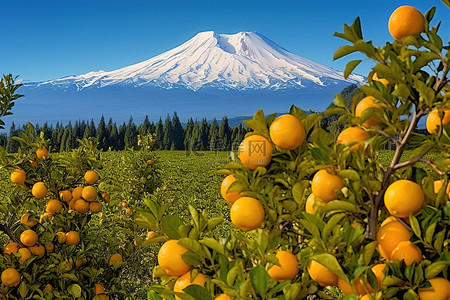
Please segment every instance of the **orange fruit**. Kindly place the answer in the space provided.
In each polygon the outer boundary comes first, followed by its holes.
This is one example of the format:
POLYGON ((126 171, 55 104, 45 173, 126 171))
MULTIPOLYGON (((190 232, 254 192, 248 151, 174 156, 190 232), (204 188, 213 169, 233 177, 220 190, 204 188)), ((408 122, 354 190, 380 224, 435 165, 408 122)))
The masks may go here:
POLYGON ((305 207, 305 211, 310 214, 315 214, 315 206, 326 206, 324 205, 327 204, 322 201, 316 201, 316 198, 314 194, 312 192, 308 197, 306 201, 305 207))
POLYGON ((267 138, 260 135, 251 135, 244 139, 241 143, 238 150, 238 156, 242 164, 248 169, 253 170, 260 166, 264 167, 268 165, 271 161, 271 156, 273 151, 273 147, 267 138))
POLYGON ((72 192, 72 200, 76 200, 81 199, 82 195, 82 192, 84 188, 83 186, 79 186, 75 188, 72 192))
POLYGON ((30 164, 34 167, 37 167, 38 165, 36 161, 30 160, 30 164))
POLYGON ((19 285, 20 281, 20 275, 18 271, 16 269, 12 268, 6 268, 1 274, 1 280, 4 285, 8 287, 15 287, 19 285))
POLYGON ((48 212, 45 212, 43 215, 42 214, 39 222, 42 224, 45 222, 50 222, 53 216, 54 215, 48 212))
POLYGON ((401 6, 396 9, 391 15, 388 22, 388 28, 390 33, 396 40, 400 40, 407 36, 412 35, 418 34, 424 31, 425 25, 425 19, 421 12, 415 8, 410 6, 401 6))
POLYGON ((28 247, 34 246, 37 242, 38 240, 38 236, 36 232, 30 229, 23 231, 21 235, 20 236, 20 240, 22 244, 28 247))
POLYGON ((53 290, 53 286, 51 284, 47 284, 44 288, 43 290, 45 294, 45 292, 50 292, 50 294, 53 290))
POLYGON ((37 198, 37 199, 41 199, 45 197, 47 194, 48 190, 44 183, 42 182, 38 182, 34 184, 32 188, 32 192, 33 196, 37 198))
POLYGON ((67 238, 65 233, 63 232, 57 232, 56 237, 57 237, 57 241, 60 245, 61 244, 65 243, 67 238))
POLYGON ((374 300, 375 298, 375 296, 370 294, 368 294, 361 296, 362 297, 358 300, 374 300))
POLYGON ((339 277, 337 281, 337 285, 344 295, 356 294, 357 296, 362 295, 366 293, 365 289, 364 289, 362 280, 359 278, 355 279, 355 280, 352 286, 348 281, 340 277, 339 277))
POLYGON ((97 213, 101 211, 102 209, 102 203, 101 203, 97 201, 93 201, 95 202, 90 202, 89 205, 89 210, 94 213, 97 213))
POLYGON ((129 204, 125 201, 124 202, 123 200, 122 205, 125 209, 128 205, 129 204))
MULTIPOLYGON (((363 111, 369 108, 378 108, 377 104, 374 103, 375 99, 373 96, 368 96, 364 98, 357 104, 357 105, 355 109, 355 116, 357 117, 361 117, 363 111)), ((363 127, 369 128, 378 124, 382 122, 381 121, 379 117, 375 115, 374 115, 362 122, 363 127)))
POLYGON ((339 175, 330 174, 327 170, 323 169, 316 172, 312 180, 311 185, 312 191, 315 196, 326 202, 338 199, 339 197, 335 190, 339 190, 344 187, 344 183, 339 175))
POLYGON ((445 109, 444 112, 442 119, 441 118, 437 109, 430 112, 428 116, 426 121, 426 125, 427 131, 431 134, 436 134, 438 131, 438 126, 442 127, 442 125, 446 125, 450 124, 450 109, 445 109))
POLYGON ((36 245, 31 247, 28 249, 32 252, 31 253, 40 257, 43 257, 45 254, 45 247, 42 245, 36 245))
POLYGON ((263 222, 265 218, 265 214, 264 209, 260 201, 254 198, 250 197, 241 197, 234 202, 231 207, 230 211, 230 215, 232 223, 238 228, 243 231, 249 231, 260 227, 263 222))
POLYGON ((171 276, 179 276, 189 271, 189 269, 192 267, 186 263, 182 259, 182 254, 183 254, 189 251, 188 249, 178 243, 178 240, 169 240, 163 244, 160 249, 158 253, 158 262, 161 268, 164 269, 167 274, 171 276))
POLYGON ((128 207, 125 212, 127 213, 125 214, 131 214, 132 213, 131 208, 128 207))
POLYGON ((333 272, 326 267, 319 263, 313 260, 311 260, 307 267, 308 272, 311 278, 323 286, 336 286, 338 281, 338 276, 333 272))
POLYGON ((381 290, 383 287, 383 282, 385 275, 384 271, 385 272, 387 265, 385 264, 378 264, 374 266, 371 269, 375 276, 376 276, 378 285, 378 290, 381 290))
POLYGON ((224 294, 222 294, 218 295, 215 299, 216 300, 231 300, 231 299, 228 295, 224 294))
POLYGON ((102 195, 103 198, 106 203, 108 203, 110 200, 110 195, 106 192, 105 191, 102 195))
MULTIPOLYGON (((442 179, 440 180, 435 180, 434 183, 434 193, 435 191, 436 195, 443 186, 445 181, 442 179)), ((445 191, 449 198, 450 200, 450 184, 447 183, 446 191, 445 191)))
POLYGON ((269 276, 278 282, 282 282, 288 280, 294 280, 297 275, 299 271, 298 261, 295 255, 289 252, 281 250, 277 252, 276 257, 278 259, 280 266, 276 265, 272 266, 268 271, 269 276))
POLYGON ((370 138, 371 137, 369 133, 362 129, 358 127, 350 127, 345 129, 338 135, 336 143, 346 145, 350 143, 354 144, 348 148, 352 151, 353 151, 365 148, 364 147, 364 141, 370 138))
POLYGON ((72 192, 71 192, 68 190, 62 190, 64 191, 60 191, 59 194, 60 199, 65 202, 68 203, 72 200, 73 196, 72 197, 72 192))
POLYGON ((227 176, 226 176, 222 182, 221 187, 221 194, 224 199, 229 203, 231 204, 233 203, 242 196, 239 192, 227 192, 231 184, 236 181, 236 178, 231 174, 227 176))
POLYGON ((46 253, 50 253, 54 251, 54 245, 51 243, 46 243, 45 246, 45 250, 48 252, 46 253))
POLYGON ((409 241, 412 235, 410 231, 403 225, 397 221, 391 221, 385 225, 380 228, 377 233, 378 250, 381 256, 387 259, 391 259, 392 252, 399 243, 405 241, 409 241))
MULTIPOLYGON (((186 273, 179 277, 176 281, 174 287, 174 292, 176 292, 183 293, 183 289, 190 285, 195 284, 195 285, 204 286, 206 281, 206 278, 202 273, 198 273, 192 281, 190 272, 186 272, 186 273)), ((181 300, 181 298, 177 296, 174 297, 178 300, 181 300)))
POLYGON ((89 209, 90 206, 89 203, 82 199, 78 199, 77 201, 76 199, 73 205, 73 209, 78 212, 81 213, 86 213, 89 209))
MULTIPOLYGON (((30 227, 32 227, 36 225, 38 220, 30 220, 31 214, 29 213, 24 213, 21 218, 21 223, 30 227)), ((34 219, 34 217, 32 218, 34 219)))
POLYGON ((153 161, 152 160, 148 160, 145 162, 149 165, 153 163, 153 161))
POLYGON ((269 130, 271 139, 275 145, 284 150, 293 150, 297 148, 302 144, 305 139, 305 129, 301 121, 294 116, 290 114, 286 114, 279 117, 274 120, 271 125, 269 130))
POLYGON ((390 214, 394 216, 404 218, 408 218, 410 213, 414 215, 419 212, 423 205, 425 200, 425 196, 420 185, 412 181, 408 180, 399 180, 392 183, 387 189, 384 196, 384 203, 390 214))
POLYGON ((13 254, 17 253, 20 247, 18 243, 14 242, 9 242, 11 243, 7 244, 3 250, 4 254, 13 254))
POLYGON ((383 78, 379 78, 376 72, 374 74, 373 72, 372 80, 375 81, 379 82, 386 86, 390 83, 389 82, 387 79, 383 78))
POLYGON ((116 253, 112 255, 109 260, 109 265, 113 265, 118 262, 123 262, 123 260, 122 255, 121 255, 117 253, 116 253))
POLYGON ((150 239, 157 235, 157 233, 153 231, 149 231, 151 232, 148 232, 147 237, 147 239, 150 239))
POLYGON ((91 185, 96 183, 98 181, 99 177, 98 173, 96 171, 92 170, 88 170, 85 174, 84 177, 85 181, 89 184, 91 185))
POLYGON ((30 250, 27 248, 20 248, 18 251, 21 255, 18 261, 19 261, 20 264, 22 264, 32 256, 30 250))
POLYGON ((78 233, 79 232, 74 231, 70 231, 66 233, 66 244, 69 245, 77 245, 80 241, 80 237, 78 233))
POLYGON ((105 292, 105 291, 104 287, 100 284, 95 284, 94 289, 94 293, 95 295, 104 294, 105 292))
POLYGON ((46 208, 46 211, 52 214, 59 213, 60 213, 62 208, 62 204, 59 200, 55 199, 48 201, 46 208))
POLYGON ((446 300, 450 299, 450 284, 449 280, 446 279, 441 277, 435 277, 428 280, 431 285, 432 286, 429 288, 423 288, 419 289, 418 293, 419 297, 420 300, 446 300))
POLYGON ((390 216, 388 217, 381 223, 380 227, 381 227, 393 221, 398 221, 396 217, 394 216, 390 216))
POLYGON ((97 198, 97 191, 95 187, 91 186, 87 186, 83 188, 82 193, 82 198, 87 201, 90 202, 95 201, 97 198))
POLYGON ((26 178, 26 172, 23 170, 19 169, 15 169, 11 174, 11 180, 14 184, 19 185, 23 184, 25 182, 26 178))
POLYGON ((409 241, 402 241, 397 244, 397 245, 393 250, 391 254, 391 260, 404 260, 406 267, 410 265, 414 262, 419 263, 422 259, 422 253, 419 247, 409 241))
POLYGON ((48 150, 45 148, 41 148, 37 150, 36 153, 38 159, 44 159, 48 158, 48 150))

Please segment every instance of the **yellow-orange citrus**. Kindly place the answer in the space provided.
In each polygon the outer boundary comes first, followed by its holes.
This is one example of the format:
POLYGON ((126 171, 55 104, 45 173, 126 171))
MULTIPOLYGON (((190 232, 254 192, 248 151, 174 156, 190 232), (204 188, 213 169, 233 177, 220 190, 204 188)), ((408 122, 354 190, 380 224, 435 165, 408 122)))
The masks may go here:
POLYGON ((191 266, 182 260, 182 254, 188 252, 188 249, 178 243, 178 240, 169 240, 163 244, 160 249, 158 253, 158 262, 161 268, 164 269, 167 274, 171 276, 178 276, 182 275, 187 272, 188 272, 191 266))
POLYGON ((346 295, 355 294, 359 296, 365 294, 366 292, 363 286, 363 281, 359 278, 355 279, 353 285, 352 285, 347 281, 343 278, 339 277, 337 281, 337 285, 344 295, 346 295))
POLYGON ((275 145, 282 149, 287 150, 293 150, 297 148, 302 144, 305 139, 305 129, 301 121, 294 116, 290 114, 286 114, 279 117, 274 120, 271 125, 269 130, 271 139, 275 145))
POLYGON ((387 259, 391 259, 392 252, 399 243, 403 241, 409 241, 412 235, 410 231, 403 225, 397 221, 391 221, 385 225, 380 228, 377 233, 378 250, 381 256, 387 259))
POLYGON ((105 293, 105 291, 104 287, 100 284, 95 284, 94 289, 94 294, 97 295, 105 293))
POLYGON ((370 294, 368 294, 361 296, 362 297, 358 300, 374 300, 375 298, 375 296, 370 294))
POLYGON ((95 201, 97 198, 97 191, 95 187, 91 186, 87 186, 83 188, 82 193, 82 198, 87 201, 90 202, 95 201))
POLYGON ((34 184, 32 188, 32 192, 33 196, 37 198, 37 199, 41 199, 45 197, 47 194, 48 190, 44 183, 42 182, 38 182, 34 184))
POLYGON ((36 225, 37 224, 37 220, 30 220, 31 214, 29 213, 24 213, 21 218, 21 223, 30 227, 32 227, 36 225))
POLYGON ((34 246, 36 244, 38 240, 38 236, 36 232, 30 229, 23 231, 20 236, 20 240, 22 244, 28 247, 34 246))
POLYGON ((23 184, 25 182, 26 178, 26 172, 23 170, 19 169, 15 169, 11 174, 11 180, 14 184, 19 185, 23 184))
POLYGON ((221 194, 224 199, 229 203, 231 204, 233 203, 242 196, 239 192, 227 192, 231 184, 236 181, 236 178, 231 174, 227 176, 226 176, 222 182, 221 187, 221 194))
POLYGON ((269 276, 278 282, 282 282, 288 280, 294 280, 297 275, 299 270, 298 261, 295 255, 287 251, 280 250, 276 254, 276 258, 278 259, 280 266, 276 265, 272 266, 268 271, 269 276))
POLYGON ((316 172, 312 180, 311 185, 312 191, 315 196, 323 201, 327 202, 338 199, 339 197, 335 190, 339 190, 344 187, 344 183, 339 175, 330 174, 327 170, 323 169, 316 172))
POLYGON ((22 264, 32 256, 30 250, 27 248, 20 248, 18 251, 21 255, 19 259, 18 260, 20 264, 22 264))
POLYGON ((365 141, 370 138, 370 134, 366 131, 358 127, 350 127, 345 129, 338 135, 337 139, 337 143, 340 144, 346 145, 350 143, 355 143, 356 141, 356 144, 354 144, 348 148, 352 151, 355 151, 359 149, 363 149, 365 141))
POLYGON ((110 195, 106 192, 105 191, 102 195, 103 198, 106 203, 108 203, 110 200, 110 195))
POLYGON ((54 245, 51 243, 46 243, 45 246, 45 250, 48 252, 46 253, 50 253, 54 251, 54 245))
POLYGON ((153 231, 149 231, 147 235, 147 239, 150 239, 157 235, 157 233, 153 231))
POLYGON ((387 265, 385 264, 377 264, 371 268, 372 272, 373 272, 377 279, 378 289, 379 290, 383 289, 383 282, 385 275, 384 271, 385 272, 387 265))
POLYGON ((441 277, 435 277, 428 280, 431 285, 432 286, 429 288, 423 288, 419 289, 418 293, 419 297, 420 300, 446 300, 450 299, 450 284, 449 280, 446 279, 441 277))
POLYGON ((94 213, 97 213, 101 211, 102 209, 102 203, 97 201, 93 201, 95 202, 90 202, 89 205, 89 210, 94 213))
POLYGON ((425 19, 421 12, 415 8, 410 6, 401 6, 396 9, 391 15, 388 22, 388 28, 390 33, 396 40, 400 40, 407 36, 411 35, 418 34, 424 31, 425 23, 425 19))
MULTIPOLYGON (((375 102, 374 104, 375 98, 372 96, 368 96, 364 98, 357 104, 357 105, 355 109, 355 116, 360 118, 363 112, 363 111, 369 108, 379 109, 379 108, 375 102)), ((361 124, 367 128, 377 125, 382 122, 381 121, 381 120, 378 116, 374 115, 362 122, 363 123, 361 124)))
POLYGON ((45 247, 43 245, 39 244, 40 245, 34 245, 36 246, 29 247, 29 249, 31 252, 31 253, 40 257, 43 257, 45 254, 45 247))
POLYGON ((119 262, 123 262, 123 258, 121 254, 116 253, 112 255, 109 260, 109 265, 114 265, 114 264, 119 262))
POLYGON ((224 294, 222 294, 218 295, 215 299, 216 300, 231 300, 231 299, 228 295, 224 294))
POLYGON ((82 192, 84 188, 83 186, 79 186, 75 188, 72 192, 72 200, 76 200, 81 199, 82 195, 82 192))
POLYGON ((59 213, 60 213, 62 208, 62 204, 59 200, 55 199, 53 199, 48 202, 46 207, 46 211, 52 214, 59 213))
POLYGON ((333 272, 329 269, 321 264, 313 260, 311 260, 307 267, 308 272, 311 278, 323 286, 336 286, 338 282, 338 276, 333 272))
POLYGON ((53 290, 53 286, 51 284, 47 284, 44 288, 43 290, 45 294, 45 292, 52 292, 53 290))
POLYGON ((63 232, 57 232, 56 237, 57 237, 57 241, 60 245, 61 244, 65 243, 67 238, 66 239, 66 234, 63 232))
POLYGON ((419 263, 422 259, 422 253, 419 247, 409 241, 402 241, 397 244, 397 245, 393 250, 391 254, 391 260, 404 260, 405 264, 408 266, 412 264, 414 262, 419 263))
POLYGON ((231 207, 230 212, 230 217, 232 222, 235 226, 243 231, 249 231, 260 227, 264 220, 265 216, 264 208, 263 207, 259 200, 251 197, 241 197, 234 202, 231 207))
POLYGON ((77 201, 76 199, 73 205, 73 209, 78 212, 81 213, 86 213, 89 209, 89 203, 82 199, 78 199, 77 201))
MULTIPOLYGON (((434 193, 435 191, 436 195, 443 186, 445 181, 442 179, 440 180, 435 180, 434 183, 434 193)), ((445 192, 448 196, 450 199, 450 185, 448 182, 446 188, 445 192)))
POLYGON ((14 242, 9 242, 11 243, 7 244, 3 250, 4 254, 13 254, 17 253, 20 247, 18 243, 14 242))
POLYGON ((372 80, 375 81, 379 82, 386 86, 390 83, 389 82, 387 79, 383 78, 379 78, 376 72, 374 74, 373 72, 372 80))
POLYGON ((34 167, 37 167, 38 165, 36 161, 30 160, 30 164, 34 167))
POLYGON ((66 244, 69 245, 77 245, 80 241, 80 237, 78 233, 79 232, 74 231, 70 231, 66 233, 66 244))
POLYGON ((439 114, 438 110, 434 110, 430 112, 428 116, 426 121, 426 125, 427 131, 431 134, 436 134, 438 130, 438 126, 446 125, 450 124, 450 109, 445 109, 444 112, 442 119, 439 115, 439 114))
POLYGON ((60 199, 65 202, 68 203, 72 200, 73 196, 72 197, 72 192, 71 192, 68 190, 62 190, 64 191, 60 191, 59 194, 60 199))
POLYGON ((48 212, 44 212, 46 213, 42 214, 40 219, 39 221, 42 225, 45 222, 50 222, 53 216, 53 214, 48 212))
POLYGON ((310 214, 315 214, 315 206, 318 207, 325 206, 326 204, 325 202, 321 201, 316 201, 316 198, 314 194, 312 192, 308 197, 306 201, 305 207, 305 211, 310 214))
POLYGON ((251 135, 244 139, 241 143, 238 150, 238 156, 242 164, 247 168, 251 170, 255 169, 259 166, 265 167, 271 162, 271 158, 273 150, 273 146, 268 139, 260 135, 251 135))
POLYGON ((40 159, 44 159, 48 158, 48 150, 45 148, 39 148, 36 152, 37 158, 40 159))
POLYGON ((96 171, 92 170, 88 170, 85 174, 84 177, 85 181, 89 184, 91 185, 96 183, 98 181, 99 177, 98 173, 96 171))
POLYGON ((425 197, 421 187, 416 183, 412 181, 408 180, 398 180, 391 184, 387 189, 384 196, 384 203, 390 214, 397 217, 405 218, 409 217, 410 213, 414 215, 419 212, 423 205, 425 200, 425 197))
POLYGON ((122 205, 124 208, 128 207, 128 204, 125 200, 124 202, 123 200, 122 205))
POLYGON ((16 269, 12 268, 6 268, 1 274, 1 280, 4 285, 8 287, 15 287, 19 285, 20 281, 20 275, 18 271, 16 269))
MULTIPOLYGON (((201 273, 198 273, 192 281, 191 280, 191 276, 190 272, 186 272, 186 273, 180 276, 176 281, 174 287, 174 292, 176 292, 183 293, 183 289, 190 285, 195 284, 195 285, 204 286, 206 281, 206 277, 201 273)), ((178 300, 182 299, 177 296, 174 297, 178 300)))

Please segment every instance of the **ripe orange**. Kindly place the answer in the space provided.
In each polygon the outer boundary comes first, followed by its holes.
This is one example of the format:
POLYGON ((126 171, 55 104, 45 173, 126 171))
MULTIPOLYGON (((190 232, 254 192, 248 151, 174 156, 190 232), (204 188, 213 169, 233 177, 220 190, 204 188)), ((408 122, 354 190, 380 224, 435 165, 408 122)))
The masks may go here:
POLYGON ((21 223, 30 227, 32 227, 36 225, 37 224, 37 220, 34 219, 34 216, 32 221, 31 219, 30 221, 31 214, 29 213, 24 213, 21 218, 21 223))
POLYGON ((45 247, 43 245, 39 244, 31 247, 28 249, 32 252, 31 253, 40 257, 43 257, 45 254, 45 247))
POLYGON ((20 240, 22 244, 28 247, 34 246, 37 242, 38 240, 38 236, 36 232, 30 229, 23 231, 21 235, 20 236, 20 240))
POLYGON ((82 198, 87 201, 90 202, 95 201, 97 198, 97 191, 95 187, 91 186, 87 186, 83 188, 82 193, 82 198))
POLYGON ((71 192, 68 190, 62 190, 64 191, 60 191, 59 194, 60 199, 65 202, 68 203, 72 200, 73 196, 72 197, 72 192, 71 192))
POLYGON ((391 260, 404 260, 405 264, 408 266, 412 264, 414 262, 419 263, 422 259, 422 253, 419 247, 409 241, 402 241, 397 244, 397 245, 393 250, 391 254, 391 260))
POLYGON ((36 161, 30 160, 30 164, 34 167, 37 167, 38 165, 36 161))
POLYGON ((276 255, 279 262, 280 266, 276 265, 272 266, 268 271, 269 276, 278 282, 282 282, 288 280, 294 280, 297 275, 299 270, 298 261, 295 255, 289 252, 285 251, 278 251, 276 255))
POLYGON ((124 202, 123 200, 122 205, 125 209, 128 205, 129 204, 125 201, 124 202))
POLYGON ((361 296, 362 297, 358 300, 372 300, 376 299, 374 295, 368 294, 361 296))
POLYGON ((387 189, 384 196, 384 203, 390 214, 397 217, 405 218, 409 217, 410 212, 414 215, 419 212, 423 205, 425 200, 425 197, 421 187, 416 183, 412 181, 408 180, 398 180, 391 184, 387 189))
POLYGON ((383 282, 385 275, 384 271, 385 272, 387 265, 385 264, 378 264, 374 266, 371 269, 375 276, 376 276, 378 285, 378 290, 384 289, 383 288, 383 282))
POLYGON ((79 199, 74 202, 73 207, 74 210, 80 213, 86 213, 89 209, 89 202, 84 201, 83 199, 79 199))
POLYGON ((20 281, 20 275, 18 271, 16 269, 12 268, 6 268, 1 274, 1 280, 4 285, 8 287, 15 287, 19 285, 20 281))
POLYGON ((182 254, 183 254, 189 251, 188 249, 178 243, 178 240, 169 240, 163 244, 160 249, 158 253, 158 262, 161 268, 164 269, 167 274, 171 276, 179 276, 189 271, 191 266, 186 263, 182 260, 182 254))
POLYGON ((27 248, 20 248, 18 251, 21 255, 18 261, 19 261, 20 264, 22 264, 32 256, 30 250, 27 248))
POLYGON ((374 73, 373 74, 372 79, 373 81, 377 81, 381 83, 386 86, 390 83, 389 82, 387 79, 383 78, 379 78, 376 72, 374 73))
POLYGON ((228 295, 224 294, 222 294, 218 295, 215 299, 216 300, 231 300, 231 299, 228 295))
POLYGON ((41 148, 37 150, 36 153, 38 159, 44 159, 48 158, 48 150, 45 148, 41 148))
POLYGON ((50 253, 54 251, 54 245, 51 243, 46 243, 45 246, 45 250, 48 252, 46 253, 50 253))
POLYGON ((399 243, 403 241, 408 241, 412 235, 410 231, 403 225, 397 221, 391 221, 385 225, 380 228, 377 233, 378 250, 381 256, 387 259, 391 259, 392 252, 399 243))
POLYGON ((305 211, 310 214, 315 214, 315 206, 326 206, 324 205, 327 204, 322 201, 316 201, 316 198, 314 194, 312 192, 308 197, 306 201, 305 207, 305 211))
POLYGON ((340 144, 346 145, 350 143, 357 143, 348 148, 352 151, 353 151, 365 148, 364 147, 364 142, 371 137, 369 133, 366 131, 358 127, 350 127, 345 129, 338 135, 337 139, 337 143, 340 144))
POLYGON ((44 288, 43 290, 45 294, 45 292, 52 292, 53 290, 53 286, 51 284, 47 284, 44 288))
POLYGON ((127 213, 125 214, 131 214, 132 212, 131 208, 128 207, 125 212, 127 213))
MULTIPOLYGON (((435 180, 434 183, 434 193, 435 191, 436 195, 443 186, 445 181, 442 179, 440 180, 435 180)), ((446 191, 445 191, 449 198, 450 200, 450 185, 448 182, 447 184, 446 191)))
POLYGON ((108 203, 110 200, 110 195, 106 192, 105 191, 102 195, 103 198, 106 203, 108 203))
POLYGON ((152 160, 148 160, 145 162, 149 165, 153 163, 153 161, 152 160))
POLYGON ((238 156, 242 164, 247 168, 252 170, 256 169, 259 165, 265 167, 271 162, 271 158, 273 150, 272 144, 264 137, 260 135, 252 135, 244 139, 241 143, 238 150, 238 156))
POLYGON ((290 114, 286 114, 279 117, 274 120, 271 125, 269 130, 270 132, 270 137, 275 145, 282 149, 287 150, 293 150, 297 148, 302 144, 305 139, 305 129, 301 121, 294 116, 290 114))
POLYGON ((104 287, 100 284, 95 284, 94 289, 94 293, 95 295, 104 294, 105 292, 105 291, 104 287))
POLYGON ((431 288, 423 288, 418 290, 419 298, 421 300, 446 300, 450 299, 450 284, 449 280, 446 279, 441 277, 436 277, 434 278, 428 279, 429 283, 431 284, 431 288))
POLYGON ((345 296, 346 295, 355 294, 359 296, 365 294, 366 292, 363 286, 363 281, 359 278, 355 279, 355 280, 352 286, 348 281, 340 277, 339 276, 337 283, 337 284, 339 288, 345 296))
POLYGON ((79 186, 75 188, 72 192, 72 200, 76 200, 81 199, 82 195, 82 192, 84 188, 83 186, 79 186))
MULTIPOLYGON (((206 281, 206 277, 201 273, 198 273, 192 281, 191 280, 191 276, 190 272, 186 272, 186 273, 179 277, 176 281, 174 287, 174 292, 176 292, 183 293, 183 289, 190 285, 195 284, 195 285, 204 286, 206 281)), ((181 300, 181 298, 177 296, 174 297, 178 300, 181 300)))
POLYGON ((95 202, 90 202, 89 205, 89 210, 94 213, 97 213, 101 211, 102 209, 102 203, 97 201, 93 201, 95 202))
POLYGON ((326 267, 319 263, 313 260, 311 260, 307 267, 308 272, 311 278, 323 286, 336 286, 338 282, 338 276, 333 272, 326 267))
POLYGON ((65 233, 63 232, 57 232, 56 237, 57 237, 57 241, 60 245, 61 244, 65 243, 67 238, 65 233))
POLYGON ((32 192, 33 196, 37 198, 37 199, 41 199, 45 197, 47 194, 48 190, 44 183, 42 182, 38 182, 34 184, 32 188, 32 192))
POLYGON ((151 239, 153 237, 157 235, 157 233, 153 231, 149 231, 151 232, 148 232, 147 237, 147 239, 151 239))
POLYGON ((50 222, 53 216, 54 215, 48 212, 45 212, 41 217, 39 222, 41 223, 39 224, 43 224, 45 222, 50 222))
POLYGON ((89 184, 91 185, 96 183, 98 181, 99 177, 98 173, 96 171, 92 170, 88 170, 85 174, 84 177, 85 181, 89 184))
POLYGON ((46 211, 52 214, 59 213, 60 213, 62 208, 62 204, 59 200, 53 199, 48 202, 46 207, 46 211))
POLYGON ((78 233, 79 232, 74 231, 70 231, 66 233, 66 244, 69 245, 77 245, 80 241, 80 237, 78 233))
POLYGON ((394 11, 391 15, 388 22, 388 28, 390 33, 396 40, 400 40, 407 36, 412 35, 418 34, 424 31, 425 19, 421 12, 415 8, 410 6, 401 6, 394 11))
POLYGON ((109 260, 109 265, 113 265, 118 262, 123 262, 123 258, 121 254, 116 253, 112 255, 109 260))
POLYGON ((233 203, 242 196, 240 193, 236 192, 227 192, 231 184, 236 181, 236 178, 231 174, 227 176, 226 176, 222 182, 221 187, 221 194, 224 199, 229 203, 231 204, 233 203))
POLYGON ((265 218, 265 214, 264 209, 260 201, 254 198, 248 197, 241 197, 235 201, 231 207, 230 212, 231 221, 235 226, 243 231, 249 231, 260 227, 263 222, 265 218))
POLYGON ((18 243, 14 242, 9 242, 11 243, 7 244, 3 250, 4 254, 13 254, 17 253, 20 247, 18 243))
MULTIPOLYGON (((364 98, 357 104, 355 111, 355 116, 357 117, 361 117, 363 111, 369 108, 373 108, 377 109, 378 108, 377 104, 374 103, 375 99, 373 96, 368 96, 364 98)), ((369 128, 373 126, 377 125, 382 122, 381 121, 379 117, 375 115, 374 115, 362 122, 363 127, 369 128)))
POLYGON ((339 190, 344 187, 344 183, 339 175, 330 174, 327 170, 324 169, 317 171, 313 178, 311 184, 312 191, 315 196, 323 201, 327 202, 338 199, 339 197, 335 190, 339 190))
POLYGON ((438 126, 446 125, 450 124, 450 109, 445 109, 444 112, 442 119, 440 118, 438 110, 434 110, 430 112, 428 116, 426 121, 426 125, 427 131, 431 134, 436 134, 438 131, 438 126))
POLYGON ((11 174, 11 181, 17 185, 20 185, 24 183, 26 179, 26 172, 23 170, 19 169, 15 169, 11 174))

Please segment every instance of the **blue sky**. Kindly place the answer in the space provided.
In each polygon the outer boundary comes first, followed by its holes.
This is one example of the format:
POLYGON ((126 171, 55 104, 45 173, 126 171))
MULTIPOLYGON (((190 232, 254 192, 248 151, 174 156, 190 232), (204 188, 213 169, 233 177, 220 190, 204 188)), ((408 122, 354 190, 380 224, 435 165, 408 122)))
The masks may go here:
MULTIPOLYGON (((281 0, 237 1, 233 0, 211 1, 154 1, 132 0, 124 1, 110 0, 46 1, 0 0, 0 27, 2 32, 0 42, 0 74, 13 74, 25 81, 41 81, 100 70, 110 71, 145 60, 181 44, 199 32, 209 30, 229 34, 241 31, 255 31, 263 34, 291 52, 342 71, 351 57, 333 61, 332 56, 335 50, 346 42, 332 36, 335 31, 342 31, 344 23, 351 23, 357 15, 361 17, 365 40, 372 40, 377 46, 393 40, 387 29, 388 18, 394 9, 402 5, 413 5, 423 12, 435 5, 439 9, 434 20, 442 20, 441 35, 447 38, 450 26, 450 10, 438 0, 413 0, 403 1, 385 0, 371 1, 301 0, 293 1, 281 0)), ((366 60, 355 72, 366 76, 373 64, 366 60)))

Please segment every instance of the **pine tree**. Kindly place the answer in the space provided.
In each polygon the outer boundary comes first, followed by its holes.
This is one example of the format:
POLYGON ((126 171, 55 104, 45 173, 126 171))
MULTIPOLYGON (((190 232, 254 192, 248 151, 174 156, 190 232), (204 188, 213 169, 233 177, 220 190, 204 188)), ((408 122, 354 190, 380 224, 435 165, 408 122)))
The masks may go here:
POLYGON ((18 149, 19 145, 18 142, 13 140, 12 137, 18 135, 18 133, 14 122, 12 122, 10 129, 8 140, 6 148, 7 152, 12 153, 16 153, 18 149))
POLYGON ((221 124, 219 128, 218 135, 219 140, 218 143, 218 149, 216 150, 230 150, 231 148, 231 130, 229 126, 228 119, 227 117, 223 117, 221 124))
POLYGON ((149 134, 150 132, 150 122, 148 118, 148 116, 147 114, 143 122, 143 124, 142 122, 138 128, 138 131, 139 135, 143 136, 149 134))
POLYGON ((209 140, 209 145, 208 150, 215 151, 217 150, 219 135, 218 137, 219 128, 217 120, 214 118, 209 130, 209 136, 208 134, 209 140))
POLYGON ((124 139, 124 144, 126 148, 134 148, 137 146, 138 140, 138 136, 137 138, 138 133, 136 125, 133 121, 133 119, 131 116, 130 119, 126 127, 124 139))
POLYGON ((185 149, 189 149, 190 142, 193 138, 192 133, 194 125, 194 122, 192 118, 190 118, 187 123, 187 124, 184 129, 184 135, 183 144, 185 148, 185 149))
POLYGON ((172 142, 171 140, 172 134, 172 124, 169 115, 168 115, 165 120, 163 128, 163 134, 162 147, 161 149, 165 150, 169 150, 171 146, 172 142))
POLYGON ((110 118, 107 125, 106 126, 106 138, 105 136, 106 149, 110 148, 114 148, 112 146, 111 136, 113 127, 113 123, 112 118, 110 118))
POLYGON ((102 115, 96 131, 96 134, 97 140, 99 144, 99 149, 105 150, 107 149, 106 140, 106 126, 104 118, 104 116, 102 115))
POLYGON ((162 119, 160 118, 157 124, 156 125, 155 132, 156 136, 155 149, 163 149, 163 139, 164 135, 162 119))
POLYGON ((184 142, 183 144, 184 136, 184 131, 178 116, 176 112, 174 112, 174 114, 172 118, 172 122, 171 127, 172 127, 171 138, 173 144, 174 150, 180 150, 184 149, 184 142))
POLYGON ((199 138, 201 142, 201 149, 198 150, 208 150, 209 148, 209 124, 208 124, 206 119, 204 118, 201 123, 200 126, 200 133, 199 138))
POLYGON ((125 136, 125 132, 127 127, 125 122, 119 127, 117 143, 118 147, 117 149, 120 150, 124 150, 125 148, 125 141, 124 143, 125 136))
MULTIPOLYGON (((118 142, 119 136, 119 135, 116 123, 114 123, 111 127, 110 133, 109 140, 108 144, 111 149, 115 150, 119 150, 118 142)), ((108 126, 107 127, 108 129, 108 126)))

